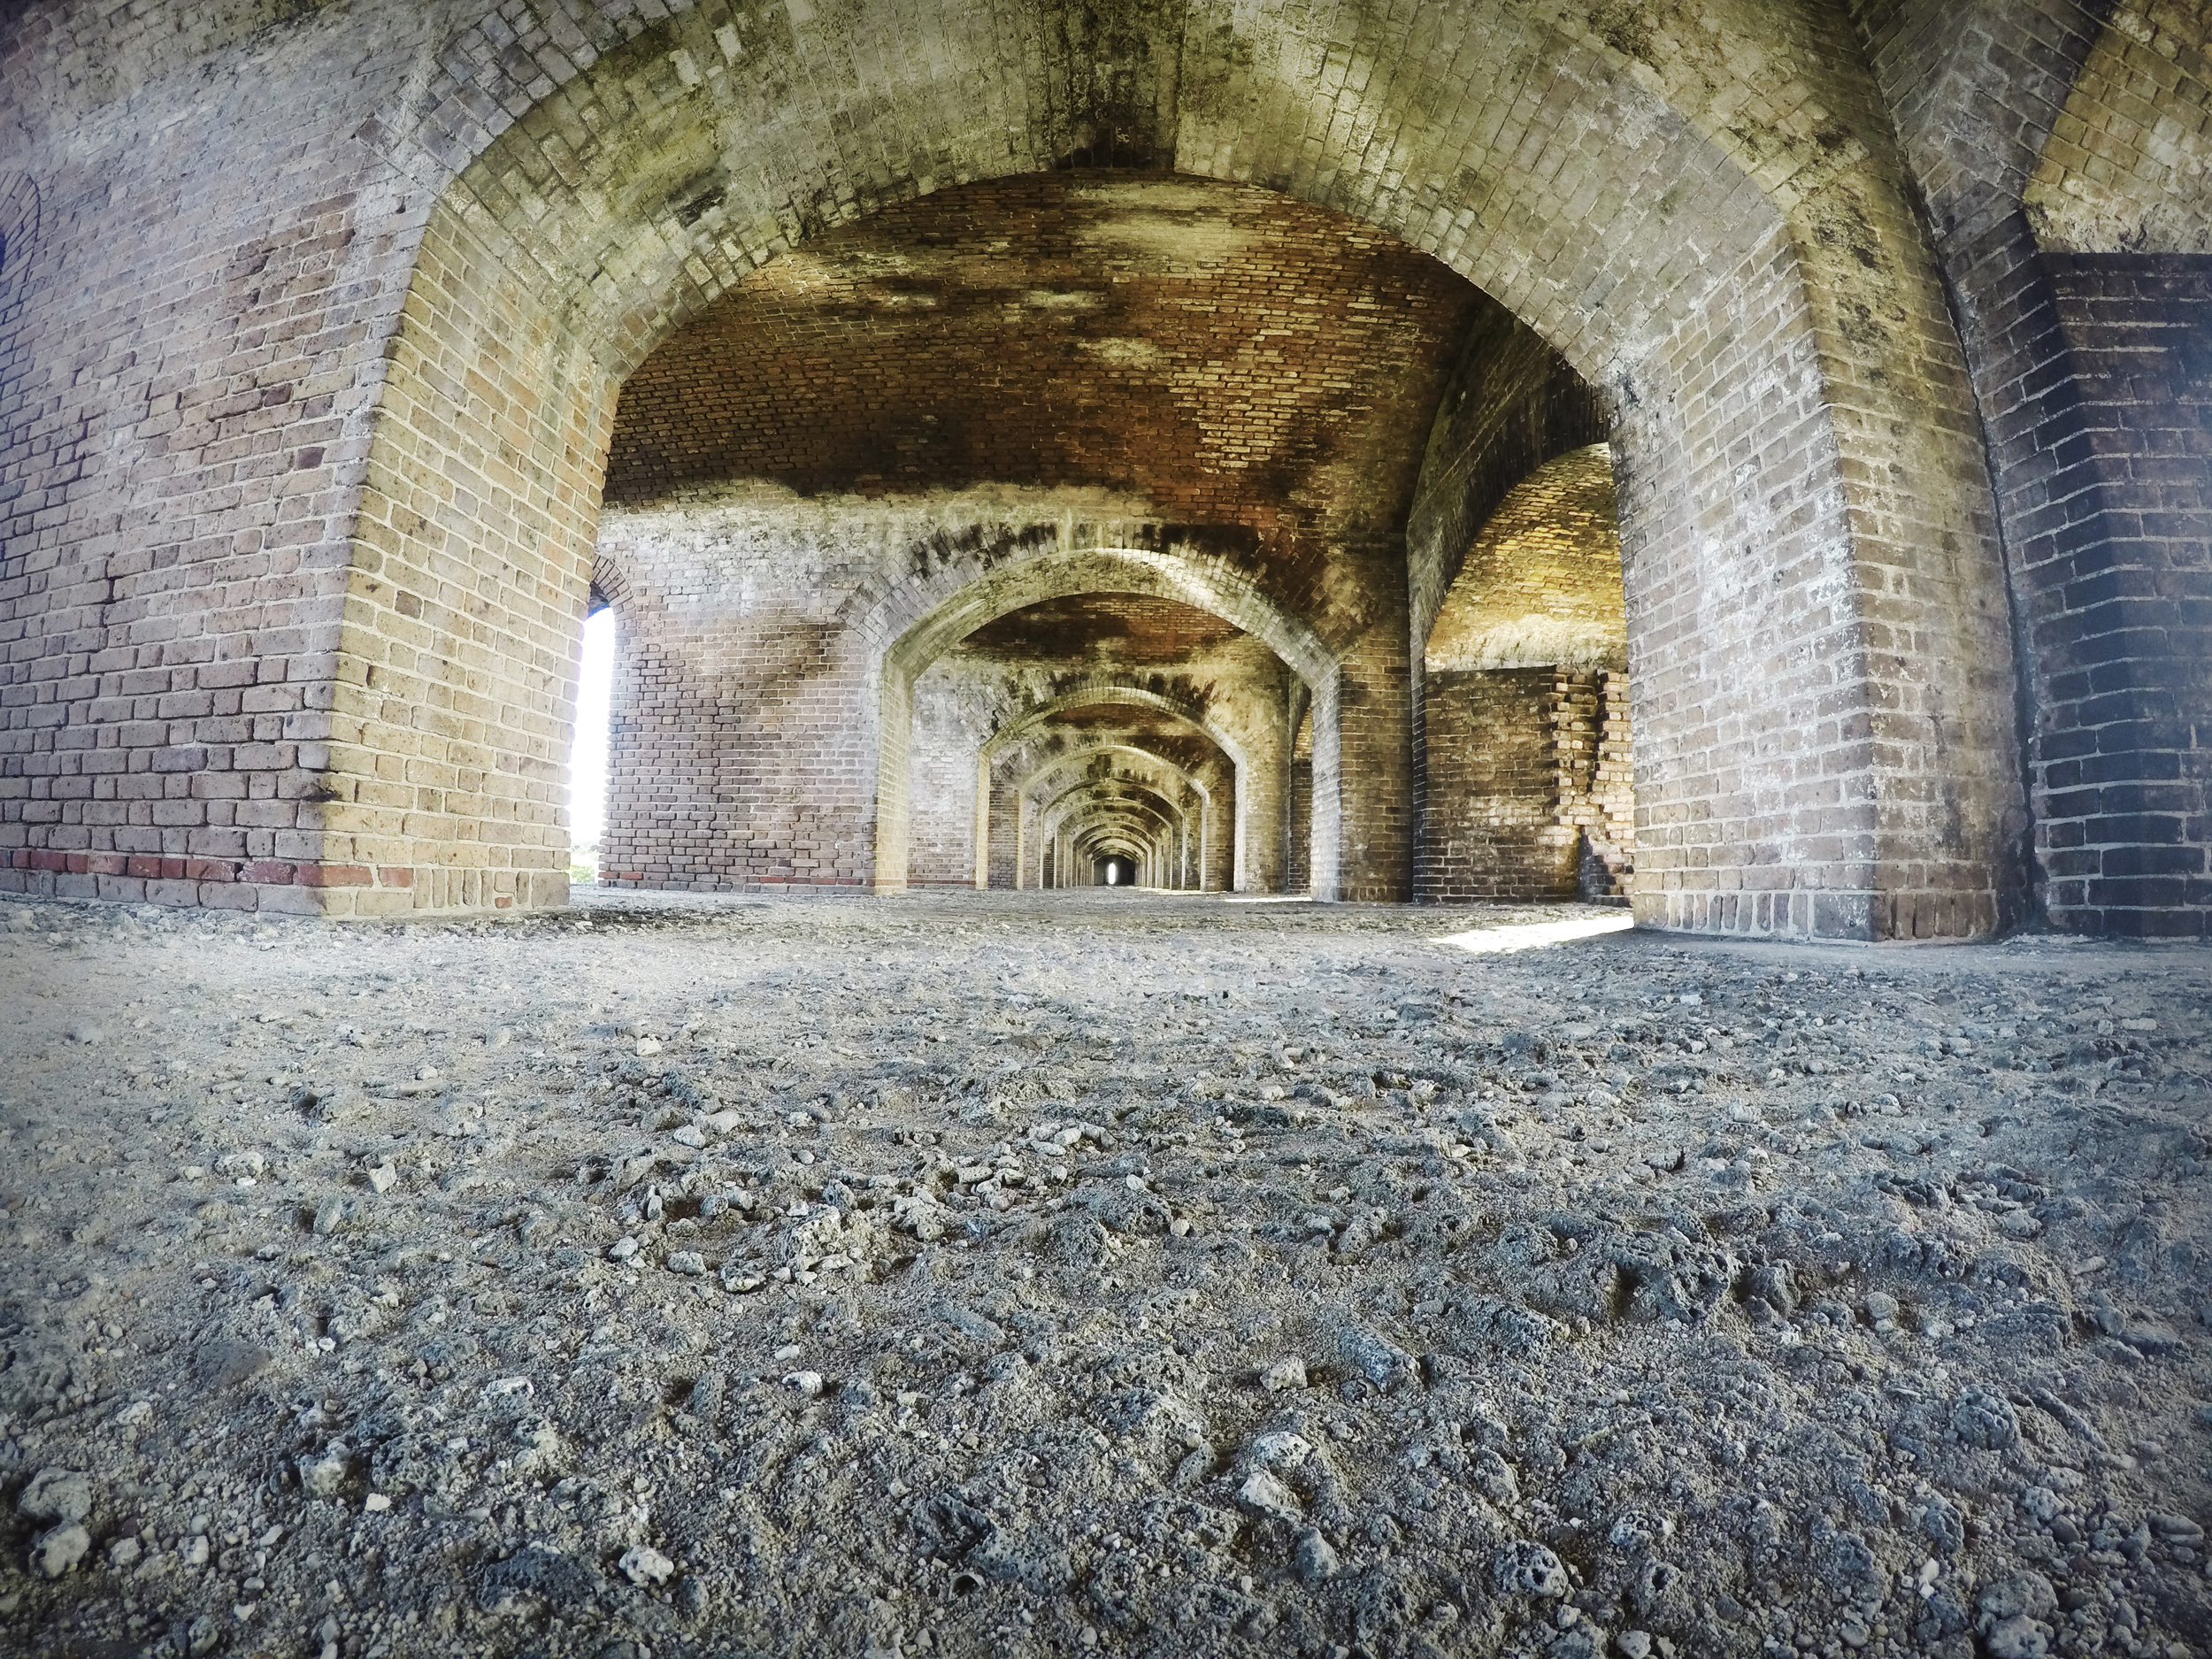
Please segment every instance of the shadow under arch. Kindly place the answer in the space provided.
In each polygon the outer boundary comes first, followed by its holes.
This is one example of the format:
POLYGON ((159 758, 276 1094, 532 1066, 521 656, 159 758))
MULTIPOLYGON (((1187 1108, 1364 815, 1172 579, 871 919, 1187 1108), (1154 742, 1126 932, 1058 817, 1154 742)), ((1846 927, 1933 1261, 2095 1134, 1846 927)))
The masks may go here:
POLYGON ((1044 601, 1085 593, 1132 593, 1178 601, 1228 621, 1266 644, 1310 691, 1313 711, 1315 785, 1310 837, 1313 895, 1323 901, 1337 898, 1341 832, 1340 668, 1337 659, 1307 623, 1285 610, 1246 576, 1217 557, 1162 549, 1080 541, 1072 526, 1063 525, 1051 546, 1020 554, 954 586, 922 610, 915 584, 895 590, 859 626, 873 637, 886 637, 904 611, 914 613, 885 649, 874 675, 878 759, 875 804, 874 890, 882 894, 905 890, 910 847, 910 801, 914 685, 923 671, 953 643, 1000 616, 1044 601))

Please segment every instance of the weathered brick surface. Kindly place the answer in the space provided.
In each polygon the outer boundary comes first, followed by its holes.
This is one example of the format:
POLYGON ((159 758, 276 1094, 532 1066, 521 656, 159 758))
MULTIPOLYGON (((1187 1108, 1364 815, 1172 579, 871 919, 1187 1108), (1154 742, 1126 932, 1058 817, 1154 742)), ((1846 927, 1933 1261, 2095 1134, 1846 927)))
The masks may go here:
POLYGON ((1536 467, 1505 490, 1434 606, 1423 657, 1421 726, 1425 759, 1415 894, 1428 902, 1573 895, 1586 852, 1609 871, 1608 892, 1633 872, 1635 814, 1624 669, 1627 645, 1615 491, 1607 445, 1574 449, 1536 467))
POLYGON ((1557 792, 1556 823, 1581 849, 1584 896, 1626 897, 1633 877, 1635 810, 1631 715, 1625 677, 1609 671, 1564 671, 1554 680, 1552 713, 1557 792), (1604 871, 1602 892, 1591 892, 1594 872, 1604 871))
POLYGON ((2203 27, 2185 5, 2088 6, 2069 0, 1939 6, 1901 3, 1862 6, 1860 21, 1932 213, 1972 364, 1998 488, 2023 667, 2018 699, 2033 807, 2034 898, 2053 922, 2083 931, 2200 934, 2207 924, 2193 875, 2206 857, 2196 754, 2212 705, 2201 672, 2203 617, 2212 584, 2201 551, 2212 533, 2204 492, 2201 370, 2192 365, 2212 262, 2185 253, 2205 221, 2190 202, 2187 157, 2203 143, 2203 27), (2128 257, 2144 246, 2169 250, 2164 258, 2128 257))
POLYGON ((1471 316, 1487 303, 1436 261, 1354 220, 1249 186, 1064 173, 964 186, 877 213, 751 275, 660 347, 625 385, 606 481, 608 500, 636 503, 731 478, 763 479, 802 495, 911 494, 990 484, 1105 489, 1147 501, 1160 519, 1240 535, 1243 565, 1268 592, 1333 640, 1361 625, 1360 594, 1330 592, 1330 558, 1348 536, 1397 531, 1420 463, 1403 441, 1436 400, 1448 357, 1471 316))
POLYGON ((1427 685, 1430 768, 1426 833, 1419 896, 1432 902, 1571 897, 1577 887, 1577 839, 1561 822, 1555 676, 1550 668, 1432 672, 1427 685))
POLYGON ((2047 250, 2085 254, 2109 250, 2188 255, 2212 254, 2212 8, 2202 0, 2125 0, 2113 7, 2051 127, 2023 197, 2039 243, 2047 250))
MULTIPOLYGON (((0 200, 40 202, 27 258, 1 265, 0 413, 1 826, 15 884, 192 901, 369 909, 558 897, 561 755, 616 390, 656 347, 743 281, 873 213, 971 181, 1104 164, 1222 180, 1343 214, 1456 271, 1557 351, 1614 417, 1639 741, 1640 916, 1671 926, 1899 937, 1974 933, 2002 916, 2024 831, 2016 732, 2032 737, 2039 804, 2051 803, 2044 733, 2075 641, 2030 639, 2061 572, 2039 549, 2050 490, 2095 507, 2086 540, 2126 539, 2118 483, 2076 461, 2103 393, 2076 385, 2075 351, 2099 357, 2030 233, 2029 186, 2050 249, 2095 257, 2116 234, 2185 254, 2194 136, 2139 119, 2145 86, 2190 111, 2198 72, 2155 47, 2201 21, 2189 0, 1962 4, 1630 0, 1594 13, 1493 0, 1406 16, 1373 0, 1287 6, 764 8, 622 0, 136 10, 48 0, 0 41, 0 200), (234 879, 96 873, 92 855, 210 860, 234 879), (2015 636, 2039 652, 2015 720, 2015 636)), ((1327 891, 1392 895, 1408 887, 1419 591, 1405 580, 1404 517, 1284 551, 1316 577, 1302 592, 1256 584, 1249 545, 1172 533, 1148 481, 1112 511, 978 512, 965 526, 1048 526, 1071 557, 1111 517, 1289 659, 1317 641, 1313 864, 1327 891)), ((949 599, 936 572, 900 598, 881 570, 858 578, 827 689, 795 695, 836 726, 823 795, 753 798, 768 850, 798 870, 904 872, 910 663, 891 650, 949 599), (844 794, 848 736, 887 762, 844 794)), ((661 805, 670 849, 727 827, 737 784, 701 770, 661 805)), ((2135 690, 2200 720, 2181 685, 2143 668, 2135 690)), ((689 672, 682 639, 652 645, 664 676, 689 672)), ((736 672, 675 702, 718 710, 736 672)))
MULTIPOLYGON (((1344 800, 1345 896, 1405 896, 1407 742, 1397 628, 1378 621, 1402 607, 1396 534, 1417 464, 1399 436, 1434 400, 1450 344, 1484 300, 1435 263, 1353 222, 1256 189, 1067 173, 971 186, 879 214, 741 282, 650 357, 624 389, 608 476, 610 499, 641 503, 726 478, 760 479, 808 498, 879 499, 967 485, 1108 492, 1206 544, 1227 567, 1314 629, 1358 692, 1343 704, 1358 760, 1344 800)), ((974 782, 966 754, 988 733, 987 710, 976 703, 967 726, 911 729, 905 881, 964 881, 972 864, 974 782)), ((985 550, 979 526, 950 532, 918 557, 954 564, 985 550)), ((1278 856, 1239 876, 1264 888, 1281 879, 1278 856)))
POLYGON ((1585 849, 1601 861, 1617 881, 1626 882, 1634 864, 1634 801, 1624 687, 1606 671, 1560 672, 1549 667, 1432 670, 1428 680, 1432 740, 1417 897, 1432 902, 1576 896, 1585 849))

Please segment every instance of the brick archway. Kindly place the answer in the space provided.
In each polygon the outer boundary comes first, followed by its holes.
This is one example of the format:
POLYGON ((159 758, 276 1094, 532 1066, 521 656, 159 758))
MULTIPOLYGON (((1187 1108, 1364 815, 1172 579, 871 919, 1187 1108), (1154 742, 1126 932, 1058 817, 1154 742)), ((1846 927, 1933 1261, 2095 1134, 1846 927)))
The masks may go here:
MULTIPOLYGON (((1757 931, 1737 895, 1752 862, 1791 872, 1780 930, 1872 937, 1982 932, 1996 917, 2017 780, 2004 692, 2011 673, 1988 485, 1958 345, 1881 95, 1843 12, 1713 1, 1697 30, 1598 28, 1520 0, 1480 0, 1405 30, 1382 5, 1346 0, 1310 17, 1210 5, 991 20, 927 2, 904 17, 943 50, 863 67, 824 21, 695 5, 652 25, 626 6, 504 8, 454 34, 426 17, 382 40, 303 140, 290 84, 245 74, 243 42, 127 38, 129 50, 237 58, 237 94, 163 148, 210 161, 202 193, 220 210, 98 252, 90 215, 39 259, 42 338, 85 337, 129 369, 119 408, 166 372, 156 342, 109 316, 117 284, 54 285, 63 264, 119 270, 156 246, 196 276, 205 353, 283 317, 320 319, 201 400, 139 424, 9 511, 27 536, 37 513, 104 520, 98 489, 157 488, 189 542, 131 526, 121 546, 89 531, 30 604, 52 645, 23 664, 24 797, 6 806, 18 861, 69 858, 127 897, 134 847, 192 846, 240 891, 194 878, 162 897, 330 910, 558 900, 562 749, 615 388, 668 331, 748 273, 834 225, 963 180, 1045 171, 1085 155, 1193 177, 1242 179, 1341 211, 1432 254, 1509 307, 1608 395, 1618 416, 1634 634, 1652 652, 1645 795, 1678 827, 1643 918, 1675 926, 1757 931), (90 810, 82 753, 106 746, 127 774, 214 777, 257 807, 90 810), (251 157, 299 143, 307 194, 273 203, 251 157), (1071 99, 1046 96, 1039 74, 1063 54, 1110 67, 1071 99), (73 667, 61 641, 93 637, 114 670, 73 667), (139 696, 211 708, 150 727, 139 696), (1356 75, 1308 49, 1325 35, 1363 66, 1356 75), (239 445, 288 458, 239 477, 239 445), (253 272, 217 272, 232 248, 260 249, 253 272), (265 709, 226 712, 240 673, 265 709), (218 738, 265 716, 277 740, 218 738)), ((1405 644, 1346 643, 1377 730, 1401 722, 1405 644)), ((9 93, 29 150, 63 167, 71 103, 9 93)), ((40 363, 61 430, 99 378, 40 363)), ((333 16, 287 39, 280 68, 298 68, 359 19, 333 16)), ((170 161, 149 155, 113 183, 152 200, 170 161)))
POLYGON ((888 638, 872 673, 876 717, 875 886, 877 892, 900 891, 905 887, 909 840, 907 811, 913 689, 916 678, 947 646, 993 618, 1048 598, 1079 593, 1129 592, 1174 598, 1230 621, 1265 643, 1310 690, 1315 713, 1315 786, 1311 830, 1315 895, 1336 897, 1341 819, 1339 666, 1327 648, 1302 620, 1286 613, 1226 561, 1197 549, 1114 545, 1102 532, 1082 527, 1062 532, 1071 541, 1007 557, 979 576, 960 563, 902 583, 876 603, 851 632, 868 640, 888 638))
MULTIPOLYGON (((1636 626, 1667 660, 1654 688, 1690 719, 1647 725, 1654 802, 1706 818, 1697 798, 1721 790, 1716 841, 1683 845, 1653 888, 1646 919, 1679 926, 1756 929, 1732 901, 1734 846, 1770 844, 1806 889, 1785 908, 1782 930, 1878 935, 1894 928, 1897 878, 1982 893, 1950 921, 1971 932, 1995 921, 1994 831, 2009 785, 2004 725, 1977 688, 2006 672, 2007 643, 1966 564, 1992 556, 1986 530, 1962 533, 1987 490, 1973 446, 1882 395, 1885 349, 1954 363, 1932 280, 1863 80, 1835 84, 1836 142, 1745 142, 1707 101, 1719 64, 1689 56, 1635 76, 1605 43, 1499 4, 1467 21, 1552 70, 1571 97, 1546 112, 1559 134, 1605 134, 1604 161, 1520 173, 1510 157, 1532 134, 1471 136, 1499 90, 1476 85, 1388 163, 1345 157, 1325 175, 1251 145, 1237 111, 1297 83, 1295 37, 1257 22, 1221 84, 1188 83, 1141 125, 1173 132, 1176 164, 1194 173, 1233 172, 1347 211, 1438 255, 1525 318, 1619 401, 1639 588, 1709 593, 1693 608, 1643 606, 1636 626), (1864 840, 1796 846, 1801 818, 1737 758, 1715 770, 1705 719, 1722 702, 1791 745, 1826 730, 1809 710, 1834 703, 1840 671, 1886 741, 1842 729, 1816 770, 1864 779, 1837 810, 1863 819, 1864 840), (1775 627, 1804 645, 1739 685, 1746 657, 1728 589, 1770 569, 1820 568, 1832 572, 1784 589, 1775 627), (1843 334, 1829 319, 1831 297, 1876 268, 1919 334, 1843 334), (1811 392, 1786 420, 1725 413, 1726 389, 1794 359, 1811 392), (1942 523, 1879 544, 1850 526, 1878 475, 1942 523), (1893 664, 1865 646, 1867 595, 1914 591, 1913 650, 1893 664), (1476 237, 1445 203, 1465 199, 1476 177, 1517 203, 1476 237), (1763 504, 1779 495, 1821 505, 1778 534, 1763 504), (1666 178, 1666 218, 1650 191, 1606 191, 1607 178, 1666 178), (1841 244, 1813 221, 1832 208, 1870 228, 1841 244), (1883 421, 1836 420, 1836 396, 1881 404, 1883 421), (1926 813, 1922 774, 1946 778, 1947 809, 1926 813), (1732 337, 1734 356, 1691 343, 1732 337)), ((1002 173, 1066 141, 1021 120, 1016 157, 958 161, 960 136, 928 170, 870 180, 823 216, 778 217, 794 150, 732 168, 711 111, 758 51, 809 52, 807 34, 730 49, 704 14, 689 14, 596 64, 487 145, 449 193, 472 212, 426 232, 414 294, 490 289, 499 301, 465 319, 415 303, 387 404, 388 430, 419 431, 413 383, 468 334, 518 415, 535 405, 536 448, 572 457, 587 480, 607 429, 572 411, 607 407, 614 385, 671 326, 808 232, 954 175, 1002 173), (630 203, 667 202, 671 214, 646 238, 528 162, 564 119, 611 96, 648 115, 634 138, 630 203), (702 175, 731 183, 674 200, 702 175), (524 360, 512 341, 559 355, 524 360)), ((961 62, 931 66, 970 87, 1013 85, 987 32, 955 31, 961 62)), ((1827 43, 1815 32, 1764 40, 1762 75, 1807 65, 1827 43)), ((587 522, 559 529, 557 490, 534 541, 581 539, 587 522)), ((1748 16, 1724 28, 1718 58, 1760 36, 1748 16)), ((1360 667, 1379 686, 1405 673, 1395 650, 1360 667)), ((893 129, 907 128, 917 106, 877 99, 893 129)), ((1394 722, 1394 699, 1362 704, 1394 722)), ((366 519, 404 525, 369 504, 366 519)))
MULTIPOLYGON (((1241 891, 1247 880, 1253 848, 1276 826, 1256 819, 1253 802, 1261 802, 1257 818, 1264 820, 1280 793, 1280 783, 1262 778, 1245 744, 1192 699, 1129 683, 1127 675, 1087 674, 1057 695, 1038 702, 1006 721, 983 745, 978 756, 978 884, 987 886, 992 816, 1004 795, 1019 792, 999 790, 994 780, 1004 756, 1016 750, 1051 720, 1073 710, 1096 706, 1118 706, 1164 715, 1186 725, 1220 751, 1228 769, 1229 809, 1210 818, 1202 865, 1209 879, 1241 891), (1217 852, 1216 841, 1226 837, 1226 849, 1217 852)), ((1015 886, 1021 885, 1027 865, 1018 858, 1010 868, 1015 886)), ((1020 811, 1017 806, 1012 831, 1019 840, 1020 811)))

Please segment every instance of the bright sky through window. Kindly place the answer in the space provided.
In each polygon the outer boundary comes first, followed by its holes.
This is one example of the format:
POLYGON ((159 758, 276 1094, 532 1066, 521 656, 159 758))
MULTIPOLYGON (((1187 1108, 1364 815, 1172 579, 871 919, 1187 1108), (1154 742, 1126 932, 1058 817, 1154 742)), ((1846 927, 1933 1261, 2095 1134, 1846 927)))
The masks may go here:
POLYGON ((611 687, 615 643, 615 618, 611 609, 603 609, 587 619, 572 745, 570 757, 572 845, 595 845, 603 830, 606 796, 611 687))

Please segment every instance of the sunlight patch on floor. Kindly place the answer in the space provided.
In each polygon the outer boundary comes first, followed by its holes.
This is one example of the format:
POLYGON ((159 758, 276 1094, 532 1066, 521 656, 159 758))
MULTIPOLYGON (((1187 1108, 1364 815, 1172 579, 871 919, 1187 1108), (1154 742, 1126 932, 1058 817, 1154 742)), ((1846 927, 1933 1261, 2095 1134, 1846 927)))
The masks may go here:
POLYGON ((1604 915, 1555 922, 1504 926, 1474 930, 1435 939, 1432 942, 1455 947, 1477 955, 1513 952, 1632 929, 1635 926, 1632 913, 1614 910, 1604 915))

